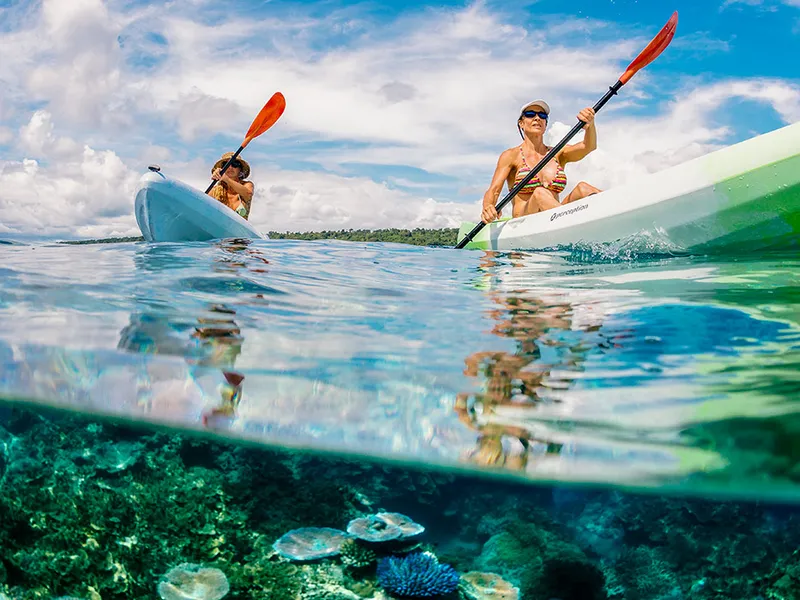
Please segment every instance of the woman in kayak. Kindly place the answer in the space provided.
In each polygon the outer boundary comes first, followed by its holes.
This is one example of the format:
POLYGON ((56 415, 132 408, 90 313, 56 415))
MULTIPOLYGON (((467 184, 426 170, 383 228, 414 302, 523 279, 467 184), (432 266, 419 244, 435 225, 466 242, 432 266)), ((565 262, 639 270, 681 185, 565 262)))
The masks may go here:
POLYGON ((229 159, 233 156, 233 152, 227 152, 212 166, 212 179, 220 182, 209 191, 210 195, 236 212, 246 220, 249 216, 254 188, 254 184, 246 179, 250 173, 250 166, 246 161, 238 157, 229 165, 224 174, 220 175, 220 170, 229 159))
MULTIPOLYGON (((558 196, 566 188, 567 180, 564 168, 567 163, 579 161, 597 148, 596 130, 594 120, 595 114, 593 108, 585 108, 579 112, 578 119, 586 123, 584 127, 584 141, 566 146, 516 194, 512 201, 512 217, 519 217, 552 209, 564 204, 578 200, 599 192, 597 188, 581 180, 563 201, 558 196)), ((484 195, 481 218, 484 223, 488 223, 500 217, 496 210, 496 204, 505 182, 511 190, 552 149, 544 144, 543 138, 550 112, 549 104, 542 100, 535 100, 522 106, 518 120, 518 129, 523 139, 523 144, 506 150, 501 154, 489 188, 484 195)))

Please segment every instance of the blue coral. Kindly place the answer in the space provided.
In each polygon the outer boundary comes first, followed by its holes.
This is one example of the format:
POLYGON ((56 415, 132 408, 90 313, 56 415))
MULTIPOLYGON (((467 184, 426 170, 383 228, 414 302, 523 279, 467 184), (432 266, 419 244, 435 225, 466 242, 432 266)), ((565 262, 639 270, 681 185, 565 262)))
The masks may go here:
POLYGON ((389 556, 380 560, 377 567, 377 573, 378 581, 385 590, 397 596, 412 598, 427 598, 448 595, 457 589, 460 577, 452 566, 440 563, 436 557, 429 553, 421 553, 417 552, 401 557, 389 556))

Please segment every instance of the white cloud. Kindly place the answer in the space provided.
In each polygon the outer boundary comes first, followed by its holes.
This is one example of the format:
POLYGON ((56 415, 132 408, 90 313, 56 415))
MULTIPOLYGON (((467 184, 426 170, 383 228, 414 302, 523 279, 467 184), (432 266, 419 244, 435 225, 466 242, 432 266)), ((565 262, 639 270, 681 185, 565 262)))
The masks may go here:
MULTIPOLYGON (((279 170, 253 162, 255 189, 250 220, 260 231, 308 231, 328 229, 373 228, 457 227, 462 219, 470 217, 477 206, 454 202, 438 201, 420 194, 405 192, 367 178, 310 171, 279 170)), ((188 175, 182 179, 198 189, 204 189, 210 181, 208 174, 209 167, 196 161, 181 164, 179 170, 188 175)))
MULTIPOLYGON (((731 127, 718 119, 718 113, 728 101, 735 99, 761 102, 770 107, 788 123, 800 120, 800 87, 777 80, 760 79, 756 80, 723 81, 682 91, 684 95, 665 103, 664 113, 650 119, 614 118, 606 126, 602 115, 598 115, 599 149, 568 171, 573 185, 579 178, 588 180, 602 189, 621 184, 634 177, 657 171, 723 147, 733 134, 731 127)), ((572 124, 557 123, 551 132, 551 142, 555 141, 568 131, 572 124)))
POLYGON ((739 4, 751 6, 760 6, 765 4, 765 0, 725 0, 723 3, 723 8, 730 6, 739 4))
POLYGON ((30 122, 20 129, 20 145, 29 157, 49 157, 57 160, 62 158, 67 159, 78 151, 80 147, 75 141, 68 138, 55 136, 51 114, 46 111, 37 111, 32 116, 30 122))
POLYGON ((254 198, 253 223, 265 230, 307 230, 396 227, 404 228, 427 227, 458 227, 460 220, 469 216, 466 205, 453 202, 438 202, 432 198, 423 198, 392 189, 364 178, 349 178, 332 175, 277 172, 274 180, 268 172, 262 176, 267 183, 254 198))
MULTIPOLYGON (((671 43, 671 47, 678 49, 685 53, 690 53, 693 55, 705 55, 717 52, 729 52, 731 49, 730 41, 720 39, 712 36, 711 32, 696 31, 691 33, 679 36, 671 43)), ((735 34, 730 38, 736 38, 735 34)))
POLYGON ((97 150, 65 137, 55 135, 50 113, 38 110, 20 132, 21 145, 28 153, 23 160, 0 163, 0 219, 10 231, 19 233, 32 232, 72 237, 132 234, 136 227, 132 212, 133 192, 138 174, 131 170, 112 150, 97 150))
POLYGON ((40 20, 36 32, 41 37, 42 47, 38 50, 36 62, 27 74, 27 90, 33 100, 47 100, 50 110, 84 126, 119 124, 126 125, 131 123, 126 107, 132 103, 130 91, 126 89, 117 37, 122 27, 110 13, 104 0, 72 0, 65 2, 54 0, 42 0, 40 20))
POLYGON ((732 6, 738 5, 755 6, 760 7, 765 10, 776 11, 780 5, 783 5, 793 7, 800 7, 800 0, 724 0, 722 7, 723 9, 732 6))
MULTIPOLYGON (((0 163, 0 213, 5 231, 17 233, 31 231, 63 237, 98 237, 140 235, 132 211, 134 192, 139 175, 110 150, 99 151, 55 134, 51 115, 45 111, 37 111, 22 129, 20 137, 30 157, 20 162, 0 163)), ((302 231, 328 228, 429 227, 454 227, 464 215, 464 206, 411 195, 364 178, 342 176, 320 173, 262 169, 253 204, 252 222, 263 231, 302 231)), ((201 189, 207 185, 206 167, 195 161, 183 165, 187 182, 201 189)), ((149 158, 167 154, 163 148, 154 147, 149 158)))
MULTIPOLYGON (((204 189, 210 164, 222 152, 235 149, 254 115, 276 90, 287 95, 287 110, 279 124, 245 150, 257 188, 252 219, 261 229, 295 230, 349 227, 454 226, 463 216, 473 217, 501 150, 519 143, 514 121, 519 104, 532 97, 546 96, 554 110, 548 134, 551 144, 570 129, 580 108, 594 103, 653 34, 616 36, 617 26, 607 21, 587 26, 583 19, 563 20, 558 31, 542 28, 529 30, 477 3, 464 9, 427 9, 378 26, 360 17, 352 6, 319 19, 294 12, 233 17, 210 2, 188 12, 180 2, 146 5, 97 0, 46 0, 18 13, 9 33, 0 33, 0 79, 7 83, 0 114, 4 119, 0 142, 14 144, 0 175, 0 222, 14 229, 36 228, 64 235, 138 234, 131 208, 136 178, 148 163, 157 162, 171 175, 204 189), (449 183, 430 185, 413 179, 418 169, 449 183), (35 200, 36 210, 19 211, 20 199, 35 200)), ((685 81, 674 74, 662 81, 646 68, 598 115, 599 149, 582 163, 568 167, 570 187, 582 179, 604 188, 717 148, 731 138, 731 124, 717 113, 732 97, 754 100, 772 107, 785 122, 800 119, 798 87, 782 80, 685 81), (643 116, 625 116, 626 110, 650 104, 657 89, 660 111, 643 116)), ((700 33, 683 41, 706 51, 727 51, 727 43, 700 33)))

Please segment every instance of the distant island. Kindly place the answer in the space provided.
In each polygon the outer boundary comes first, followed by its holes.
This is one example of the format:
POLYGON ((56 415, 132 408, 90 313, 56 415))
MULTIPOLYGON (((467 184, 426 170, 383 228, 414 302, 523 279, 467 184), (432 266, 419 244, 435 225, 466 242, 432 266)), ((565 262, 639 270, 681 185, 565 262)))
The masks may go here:
POLYGON ((457 228, 439 229, 393 229, 372 230, 358 229, 298 233, 284 232, 286 233, 269 232, 270 238, 279 239, 314 240, 332 239, 362 242, 375 242, 402 243, 423 246, 454 246, 457 241, 457 228))
MULTIPOLYGON (((393 228, 372 230, 360 229, 337 230, 313 232, 268 232, 270 239, 318 240, 331 239, 361 242, 376 242, 399 243, 421 246, 436 246, 453 247, 457 241, 457 228, 433 229, 397 229, 393 228)), ((98 239, 76 240, 62 241, 61 243, 72 244, 121 243, 143 241, 141 235, 131 237, 117 237, 98 239)))

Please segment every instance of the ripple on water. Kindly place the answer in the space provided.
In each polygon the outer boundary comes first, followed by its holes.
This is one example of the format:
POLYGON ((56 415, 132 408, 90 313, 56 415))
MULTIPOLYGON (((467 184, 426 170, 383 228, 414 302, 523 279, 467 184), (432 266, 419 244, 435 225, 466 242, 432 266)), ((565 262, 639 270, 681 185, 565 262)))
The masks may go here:
POLYGON ((2 245, 0 260, 0 392, 5 398, 60 405, 87 412, 110 413, 188 428, 213 428, 214 435, 247 438, 263 443, 352 452, 389 459, 480 470, 489 469, 534 480, 585 482, 652 489, 800 497, 793 465, 800 426, 796 391, 800 382, 800 303, 797 256, 687 258, 658 239, 641 237, 611 245, 564 248, 549 252, 492 253, 374 243, 269 241, 198 244, 2 245))

